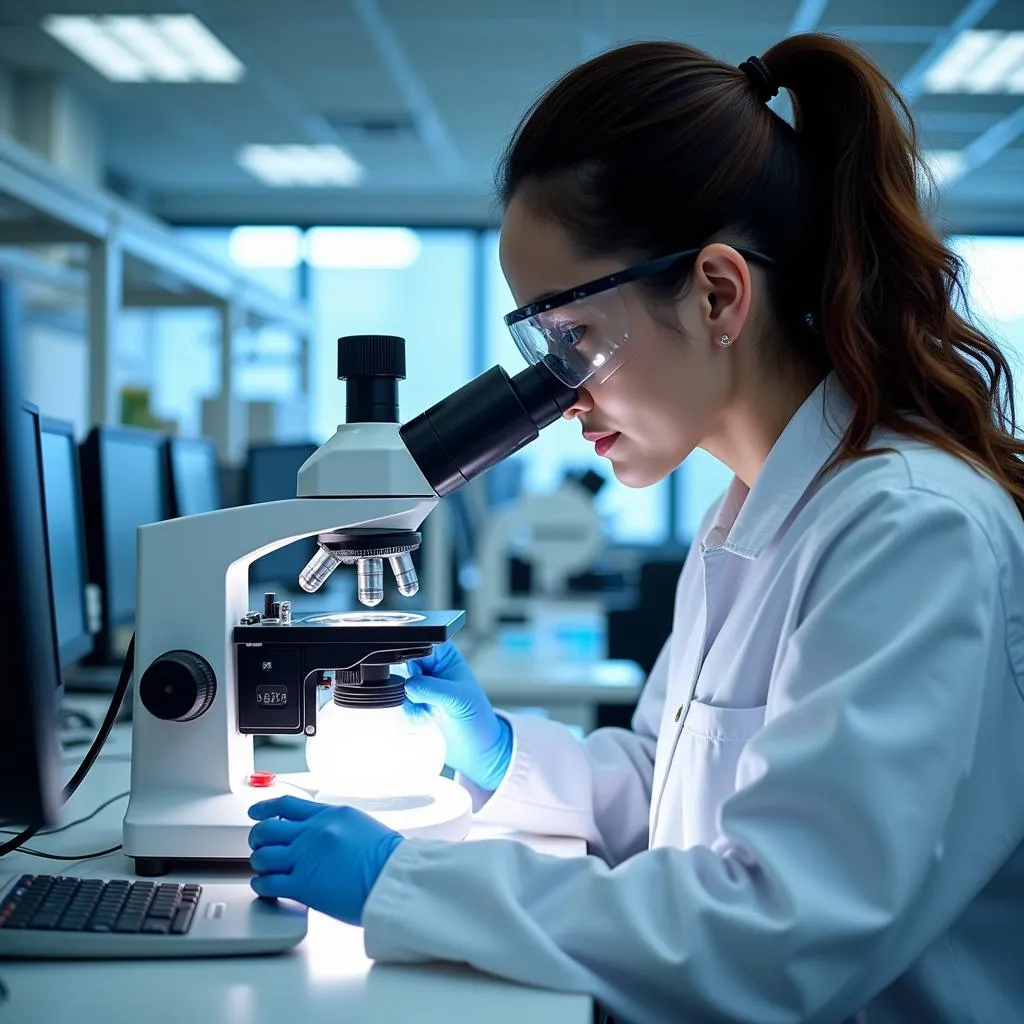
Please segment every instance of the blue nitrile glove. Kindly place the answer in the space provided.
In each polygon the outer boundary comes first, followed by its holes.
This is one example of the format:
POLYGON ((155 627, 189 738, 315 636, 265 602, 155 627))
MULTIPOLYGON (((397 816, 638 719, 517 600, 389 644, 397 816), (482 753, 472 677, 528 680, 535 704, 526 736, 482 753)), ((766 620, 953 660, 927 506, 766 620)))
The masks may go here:
POLYGON ((292 796, 286 796, 255 803, 248 814, 259 822, 250 829, 249 844, 253 851, 249 861, 257 875, 250 881, 253 889, 260 897, 292 899, 349 924, 361 925, 364 905, 383 867, 403 837, 356 808, 345 806, 330 806, 292 796))
POLYGON ((430 706, 446 741, 448 765, 485 790, 494 791, 503 779, 511 761, 513 740, 510 724, 496 714, 472 671, 456 648, 450 643, 438 644, 430 656, 408 661, 409 675, 405 688, 410 701, 430 706))

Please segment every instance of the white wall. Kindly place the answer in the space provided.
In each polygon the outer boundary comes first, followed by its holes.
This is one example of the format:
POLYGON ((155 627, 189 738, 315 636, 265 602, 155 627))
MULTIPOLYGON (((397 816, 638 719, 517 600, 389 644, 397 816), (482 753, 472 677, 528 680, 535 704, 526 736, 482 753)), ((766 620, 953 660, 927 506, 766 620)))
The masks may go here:
POLYGON ((28 319, 21 333, 22 347, 22 364, 25 381, 25 397, 39 406, 42 414, 74 422, 77 436, 83 436, 89 425, 85 381, 87 377, 87 350, 83 334, 64 327, 43 322, 33 322, 28 319))

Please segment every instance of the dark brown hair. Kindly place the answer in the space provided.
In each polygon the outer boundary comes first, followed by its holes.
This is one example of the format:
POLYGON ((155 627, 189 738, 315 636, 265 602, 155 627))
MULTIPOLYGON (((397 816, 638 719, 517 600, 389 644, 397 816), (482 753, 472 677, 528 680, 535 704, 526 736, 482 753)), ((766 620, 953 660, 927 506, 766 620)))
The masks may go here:
MULTIPOLYGON (((862 51, 835 37, 803 33, 778 42, 762 58, 776 84, 789 92, 794 112, 792 127, 761 100, 763 88, 738 68, 675 41, 635 43, 601 54, 568 73, 537 101, 518 126, 498 167, 498 196, 504 207, 522 189, 537 212, 557 219, 583 255, 660 256, 720 239, 748 244, 780 261, 771 290, 772 309, 801 366, 820 374, 832 370, 857 406, 837 457, 845 460, 869 454, 868 439, 878 425, 926 440, 983 468, 1008 491, 1024 513, 1024 445, 1016 438, 1011 370, 999 348, 968 319, 961 262, 932 229, 920 202, 919 183, 926 179, 909 109, 894 87, 862 51)), ((693 270, 689 266, 653 283, 654 297, 680 295, 693 270)))

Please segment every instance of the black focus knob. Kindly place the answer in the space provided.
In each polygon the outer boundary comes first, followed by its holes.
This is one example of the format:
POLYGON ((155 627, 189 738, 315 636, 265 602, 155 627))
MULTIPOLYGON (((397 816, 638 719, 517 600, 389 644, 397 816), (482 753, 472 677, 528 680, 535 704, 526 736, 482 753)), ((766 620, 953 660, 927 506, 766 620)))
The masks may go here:
POLYGON ((338 338, 338 378, 346 382, 346 422, 351 423, 384 422, 398 422, 397 382, 406 376, 405 341, 402 337, 386 335, 357 335, 338 338))
POLYGON ((165 653, 153 661, 143 674, 139 684, 139 695, 143 705, 152 715, 162 720, 184 722, 194 720, 206 712, 212 704, 216 689, 216 676, 210 664, 196 653, 186 650, 174 650, 165 653))

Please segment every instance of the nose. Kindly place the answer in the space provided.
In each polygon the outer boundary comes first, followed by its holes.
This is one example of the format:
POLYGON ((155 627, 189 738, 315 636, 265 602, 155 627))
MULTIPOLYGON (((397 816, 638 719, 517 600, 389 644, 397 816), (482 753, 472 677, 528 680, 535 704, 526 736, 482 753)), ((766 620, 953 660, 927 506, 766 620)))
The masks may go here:
POLYGON ((594 402, 592 396, 585 387, 580 386, 577 392, 577 396, 575 400, 563 413, 563 418, 571 420, 580 416, 593 410, 594 406, 594 402))

